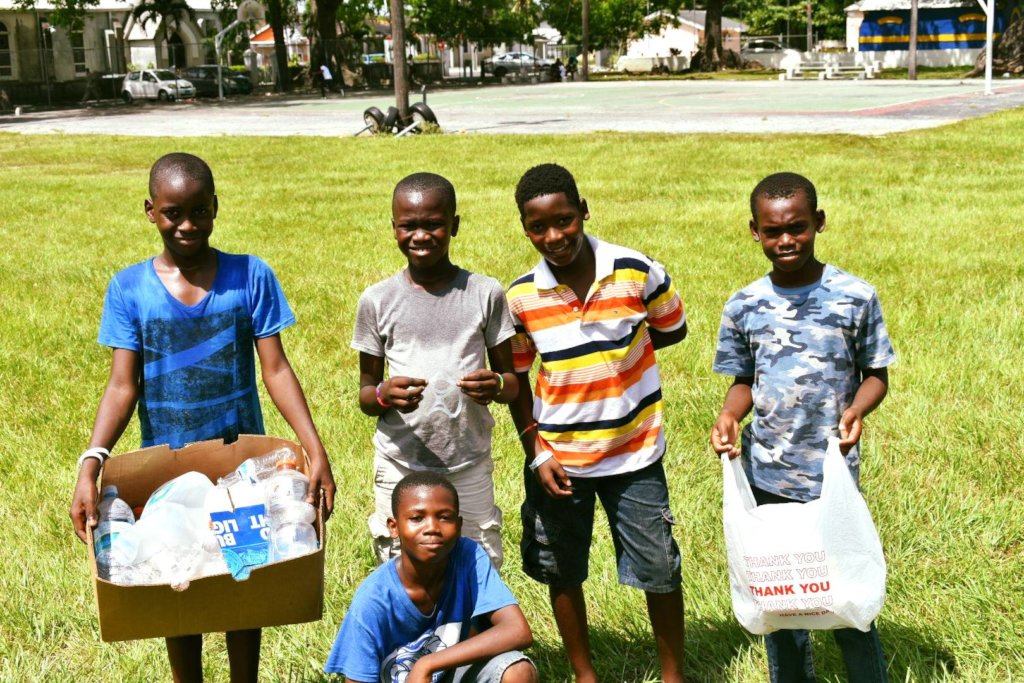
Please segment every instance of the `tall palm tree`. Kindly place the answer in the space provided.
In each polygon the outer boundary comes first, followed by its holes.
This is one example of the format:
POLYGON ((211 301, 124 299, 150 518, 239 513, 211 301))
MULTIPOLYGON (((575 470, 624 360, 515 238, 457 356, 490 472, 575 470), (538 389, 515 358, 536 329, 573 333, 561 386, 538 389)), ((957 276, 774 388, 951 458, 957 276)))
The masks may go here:
POLYGON ((171 24, 176 30, 180 25, 182 19, 186 17, 192 21, 196 22, 196 12, 189 6, 185 0, 141 0, 132 10, 132 16, 144 26, 151 21, 160 23, 167 52, 167 63, 169 67, 175 67, 169 40, 171 24))

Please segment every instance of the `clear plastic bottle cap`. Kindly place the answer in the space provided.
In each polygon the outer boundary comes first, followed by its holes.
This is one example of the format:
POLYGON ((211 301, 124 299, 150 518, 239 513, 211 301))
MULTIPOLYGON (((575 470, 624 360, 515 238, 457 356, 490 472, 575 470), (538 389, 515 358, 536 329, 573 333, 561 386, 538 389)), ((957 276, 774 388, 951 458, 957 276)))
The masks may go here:
POLYGON ((119 494, 118 486, 110 484, 103 486, 101 494, 101 499, 108 498, 117 498, 119 494))

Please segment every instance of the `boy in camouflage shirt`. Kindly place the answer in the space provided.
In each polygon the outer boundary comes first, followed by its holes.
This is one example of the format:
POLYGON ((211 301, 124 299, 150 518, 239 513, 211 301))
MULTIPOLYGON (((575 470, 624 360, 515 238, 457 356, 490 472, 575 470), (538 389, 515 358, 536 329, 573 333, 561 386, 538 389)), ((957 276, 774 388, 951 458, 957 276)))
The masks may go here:
MULTIPOLYGON (((823 459, 829 437, 837 435, 854 479, 858 478, 860 461, 858 447, 864 417, 880 404, 888 391, 887 366, 895 361, 876 293, 868 283, 814 257, 814 237, 825 229, 825 213, 817 208, 816 190, 808 179, 793 173, 777 173, 762 180, 751 194, 751 233, 773 265, 772 271, 733 295, 724 307, 713 371, 735 377, 711 434, 711 445, 717 453, 741 458, 758 504, 810 501, 820 497, 823 459), (753 408, 754 416, 744 429, 740 446, 739 424, 753 408)), ((765 636, 771 682, 815 680, 808 632, 785 629, 765 636)), ((886 665, 874 623, 868 633, 847 629, 834 630, 851 682, 886 681, 886 665)))

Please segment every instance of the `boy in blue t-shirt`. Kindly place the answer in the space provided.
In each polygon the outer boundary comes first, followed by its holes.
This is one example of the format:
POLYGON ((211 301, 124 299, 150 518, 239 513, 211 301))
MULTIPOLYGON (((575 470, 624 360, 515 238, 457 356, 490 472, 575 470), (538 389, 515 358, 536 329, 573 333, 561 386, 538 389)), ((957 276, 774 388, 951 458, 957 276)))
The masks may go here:
MULTIPOLYGON (((816 190, 808 179, 793 173, 777 173, 762 180, 752 191, 750 232, 773 265, 771 273, 734 294, 724 307, 713 371, 735 377, 710 437, 715 452, 741 458, 758 505, 809 501, 820 497, 823 459, 829 437, 838 436, 853 478, 858 478, 860 461, 858 447, 864 418, 882 402, 889 386, 887 369, 895 360, 876 293, 868 283, 814 257, 815 236, 825 229, 825 212, 817 208, 816 190), (743 430, 742 445, 738 445, 740 421, 753 409, 755 415, 743 430)), ((781 630, 765 636, 771 682, 815 681, 809 636, 804 630, 781 630)), ((851 683, 887 681, 886 664, 874 623, 867 634, 855 629, 837 629, 833 634, 842 651, 851 683)))
MULTIPOLYGON (((159 158, 151 170, 145 212, 160 234, 165 247, 159 255, 116 273, 107 290, 98 340, 113 349, 110 377, 98 409, 89 447, 80 459, 78 479, 70 512, 78 537, 86 540, 86 525, 97 526, 97 476, 138 406, 143 447, 165 443, 177 449, 191 442, 216 439, 232 442, 241 434, 263 434, 264 427, 257 394, 254 350, 259 355, 262 378, 271 397, 311 458, 308 500, 315 504, 323 492, 328 516, 333 507, 335 487, 328 458, 311 417, 304 394, 284 352, 279 332, 296 321, 272 270, 255 256, 224 254, 209 245, 218 206, 212 172, 206 162, 190 154, 176 153, 159 158)), ((226 634, 232 680, 256 680, 259 662, 260 628, 226 634)), ((202 680, 202 635, 167 638, 168 655, 175 680, 202 680)))
POLYGON ((367 683, 435 683, 444 679, 445 683, 535 683, 539 678, 531 661, 517 650, 532 645, 532 633, 517 603, 493 566, 487 553, 476 542, 460 536, 462 523, 457 490, 445 476, 428 471, 417 471, 402 478, 392 490, 392 516, 387 521, 389 532, 400 544, 401 554, 375 569, 358 588, 325 665, 325 672, 345 674, 346 680, 367 683))

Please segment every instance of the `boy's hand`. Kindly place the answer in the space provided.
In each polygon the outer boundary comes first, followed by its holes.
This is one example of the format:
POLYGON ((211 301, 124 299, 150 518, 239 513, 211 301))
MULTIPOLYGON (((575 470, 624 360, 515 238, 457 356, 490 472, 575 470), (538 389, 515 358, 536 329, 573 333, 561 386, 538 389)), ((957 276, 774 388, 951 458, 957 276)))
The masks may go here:
POLYGON ((863 422, 863 415, 855 409, 851 407, 846 410, 842 415, 839 424, 840 440, 839 444, 841 452, 845 456, 859 440, 862 432, 863 422))
POLYGON ((86 525, 93 528, 97 527, 98 521, 97 507, 98 493, 95 479, 80 474, 75 489, 69 513, 77 535, 83 543, 87 542, 87 532, 86 525))
POLYGON ((427 655, 418 660, 407 675, 405 679, 405 683, 430 683, 432 679, 433 673, 427 664, 427 655))
POLYGON ((550 458, 539 466, 534 472, 545 491, 548 495, 554 498, 563 498, 572 496, 572 487, 570 478, 555 458, 550 458))
POLYGON ((325 508, 323 521, 327 522, 333 511, 336 486, 329 461, 325 452, 318 457, 311 458, 309 477, 309 487, 306 497, 306 501, 315 507, 319 507, 319 497, 322 491, 324 498, 325 508))
POLYGON ((427 384, 427 379, 413 378, 399 376, 391 378, 384 382, 381 388, 381 395, 384 401, 402 413, 408 413, 417 409, 422 399, 422 394, 427 384))
POLYGON ((738 443, 739 435, 739 422, 729 411, 723 411, 719 416, 712 429, 710 437, 710 442, 713 449, 718 455, 727 454, 731 460, 737 457, 742 453, 738 443))
POLYGON ((480 369, 471 372, 460 379, 458 385, 463 393, 480 405, 487 405, 496 400, 501 390, 501 385, 496 372, 486 369, 480 369))

